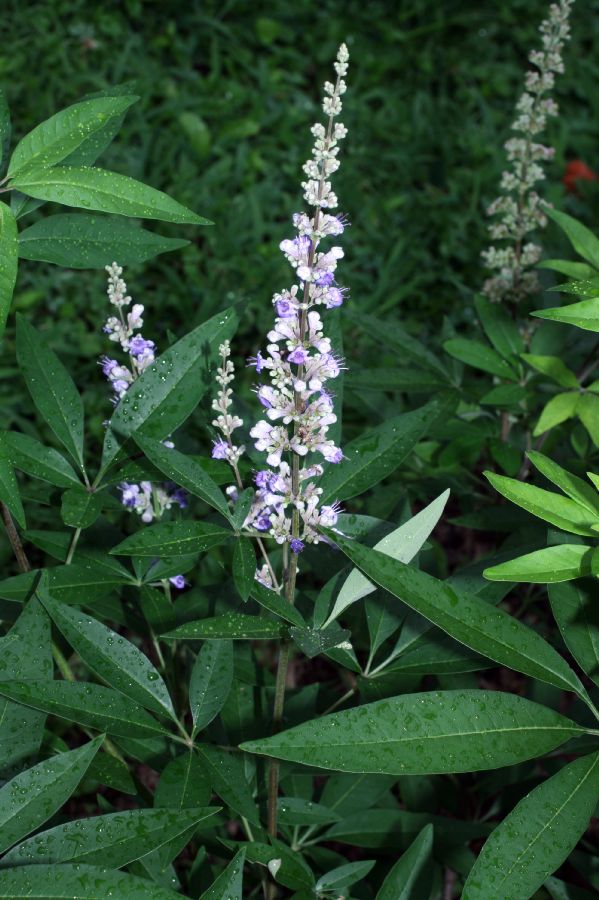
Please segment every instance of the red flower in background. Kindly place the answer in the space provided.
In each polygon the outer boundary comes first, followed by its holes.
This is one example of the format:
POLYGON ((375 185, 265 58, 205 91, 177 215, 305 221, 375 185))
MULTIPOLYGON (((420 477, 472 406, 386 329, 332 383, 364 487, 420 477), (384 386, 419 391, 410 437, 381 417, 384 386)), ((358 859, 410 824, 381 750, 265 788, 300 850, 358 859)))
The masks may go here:
POLYGON ((577 183, 580 181, 593 181, 598 180, 599 176, 581 160, 573 160, 567 165, 563 179, 563 183, 567 192, 577 194, 577 183))

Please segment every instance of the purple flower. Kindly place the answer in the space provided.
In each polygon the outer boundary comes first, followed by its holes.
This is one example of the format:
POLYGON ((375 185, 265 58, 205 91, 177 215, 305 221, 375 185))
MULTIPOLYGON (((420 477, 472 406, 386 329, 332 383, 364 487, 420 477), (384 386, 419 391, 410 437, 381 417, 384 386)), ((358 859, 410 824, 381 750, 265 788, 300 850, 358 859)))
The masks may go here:
POLYGON ((295 538, 291 540, 290 545, 291 549, 294 554, 298 554, 302 552, 305 545, 299 538, 295 538))
POLYGON ((267 531, 270 529, 271 525, 270 517, 266 514, 262 514, 255 520, 254 525, 255 528, 260 531, 267 531))
POLYGON ((129 342, 128 349, 130 354, 136 357, 143 356, 148 351, 152 354, 155 348, 155 343, 151 340, 146 340, 140 335, 135 335, 129 342))
POLYGON ((340 306, 344 303, 343 290, 337 287, 332 287, 326 292, 325 301, 326 308, 335 308, 340 306))
POLYGON ((306 363, 309 357, 309 355, 306 349, 302 347, 296 347, 293 351, 289 353, 288 357, 288 361, 298 365, 302 365, 306 363))
POLYGON ((169 578, 169 582, 176 588, 180 590, 184 588, 187 583, 185 577, 182 575, 177 575, 169 578))
POLYGON ((182 488, 178 488, 172 493, 171 497, 172 501, 179 505, 181 509, 187 508, 188 504, 188 495, 186 491, 182 488))
POLYGON ((259 351, 256 356, 248 358, 248 365, 253 365, 255 368, 257 373, 260 374, 264 367, 264 360, 259 351))
POLYGON ((229 448, 227 442, 221 438, 213 441, 212 458, 215 459, 221 459, 223 460, 228 458, 227 452, 229 448))
POLYGON ((100 359, 100 363, 103 373, 106 377, 110 377, 111 372, 119 365, 117 361, 106 356, 105 356, 100 359))
POLYGON ((267 470, 260 470, 255 474, 254 479, 255 483, 257 487, 262 489, 268 487, 270 478, 272 473, 267 470))
POLYGON ((119 487, 121 494, 121 501, 123 505, 129 508, 135 508, 140 489, 138 485, 134 484, 130 484, 123 482, 119 487))
POLYGON ((282 318, 296 317, 296 309, 288 300, 284 299, 280 299, 275 303, 275 308, 278 316, 282 318))
POLYGON ((318 276, 315 280, 315 284, 318 286, 331 286, 334 280, 334 276, 332 272, 324 272, 318 276))
POLYGON ((269 386, 265 386, 260 388, 257 392, 258 397, 260 402, 265 408, 270 409, 274 406, 273 405, 268 395, 272 394, 272 390, 269 386))

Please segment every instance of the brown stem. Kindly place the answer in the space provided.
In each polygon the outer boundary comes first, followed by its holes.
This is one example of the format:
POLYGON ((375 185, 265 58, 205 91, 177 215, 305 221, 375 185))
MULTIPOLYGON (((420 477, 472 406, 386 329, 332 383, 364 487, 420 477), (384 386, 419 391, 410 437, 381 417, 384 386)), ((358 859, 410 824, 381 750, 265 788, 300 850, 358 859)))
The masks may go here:
POLYGON ((21 572, 28 572, 31 568, 29 562, 19 535, 8 507, 2 501, 0 503, 1 512, 8 538, 14 553, 18 565, 21 572))

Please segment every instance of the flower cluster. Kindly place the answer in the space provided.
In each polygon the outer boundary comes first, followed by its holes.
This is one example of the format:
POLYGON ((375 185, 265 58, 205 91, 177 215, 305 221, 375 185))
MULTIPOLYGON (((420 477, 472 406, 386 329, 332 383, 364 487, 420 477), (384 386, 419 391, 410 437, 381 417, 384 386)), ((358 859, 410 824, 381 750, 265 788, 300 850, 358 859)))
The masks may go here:
MULTIPOLYGON (((250 431, 257 450, 265 453, 268 467, 255 474, 256 494, 245 525, 274 538, 279 543, 288 545, 293 553, 300 553, 306 542, 319 542, 321 526, 332 527, 337 523, 338 505, 320 506, 321 491, 315 480, 324 472, 321 462, 307 464, 308 454, 317 453, 328 463, 340 463, 343 453, 328 436, 329 427, 336 421, 333 397, 325 384, 339 375, 343 362, 332 350, 330 339, 324 334, 322 317, 317 308, 333 309, 344 303, 345 291, 336 284, 335 270, 344 253, 338 245, 322 252, 318 248, 324 238, 341 236, 346 226, 345 218, 330 212, 337 207, 337 198, 331 189, 330 177, 338 168, 339 142, 346 136, 346 128, 335 120, 341 111, 348 57, 347 48, 342 44, 335 63, 336 83, 325 83, 324 113, 329 117, 327 126, 313 125, 314 144, 311 158, 303 166, 308 179, 302 185, 306 202, 314 208, 312 217, 302 212, 293 216, 296 237, 281 242, 280 248, 296 272, 297 283, 273 297, 275 316, 274 328, 268 333, 266 352, 250 360, 259 375, 266 375, 270 381, 255 388, 258 398, 265 410, 265 417, 256 423, 250 431)), ((263 580, 268 573, 257 573, 263 580)))
MULTIPOLYGON (((137 378, 155 359, 155 342, 143 338, 139 331, 143 325, 144 305, 132 304, 132 299, 127 292, 127 286, 122 277, 122 268, 115 262, 105 268, 108 274, 108 295, 110 303, 116 308, 117 314, 109 317, 102 330, 129 355, 129 365, 122 365, 117 360, 104 356, 100 361, 103 373, 111 383, 114 393, 113 402, 117 403, 137 378)), ((147 480, 139 484, 123 482, 119 486, 122 504, 128 509, 137 513, 145 524, 161 518, 164 512, 176 505, 184 509, 187 505, 187 493, 173 483, 153 484, 147 480)), ((175 576, 169 580, 176 587, 182 587, 186 584, 183 576, 175 576)), ((173 448, 172 441, 164 441, 165 446, 173 448)))
POLYGON ((237 473, 237 464, 245 450, 245 446, 238 446, 233 443, 232 436, 233 432, 243 425, 243 420, 231 413, 232 399, 233 390, 228 386, 234 379, 234 365, 230 359, 230 344, 228 340, 219 346, 219 352, 221 363, 217 371, 216 380, 221 387, 212 404, 212 409, 219 414, 212 422, 213 426, 223 435, 213 442, 212 458, 227 460, 237 473))
POLYGON ((541 24, 542 49, 531 52, 529 59, 536 68, 526 73, 525 88, 516 105, 517 116, 511 127, 518 134, 504 144, 511 169, 503 173, 501 183, 502 194, 488 207, 488 214, 497 219, 489 228, 492 239, 509 242, 505 247, 490 246, 483 254, 484 264, 495 274, 485 282, 482 292, 495 302, 506 300, 517 302, 539 289, 536 274, 530 269, 540 260, 541 246, 525 239, 528 234, 546 225, 546 218, 542 209, 542 201, 534 186, 545 177, 541 164, 554 156, 554 149, 537 142, 537 136, 545 129, 548 117, 557 115, 558 106, 549 95, 554 86, 555 74, 563 73, 562 49, 569 36, 569 17, 574 0, 561 0, 551 5, 548 18, 541 24))

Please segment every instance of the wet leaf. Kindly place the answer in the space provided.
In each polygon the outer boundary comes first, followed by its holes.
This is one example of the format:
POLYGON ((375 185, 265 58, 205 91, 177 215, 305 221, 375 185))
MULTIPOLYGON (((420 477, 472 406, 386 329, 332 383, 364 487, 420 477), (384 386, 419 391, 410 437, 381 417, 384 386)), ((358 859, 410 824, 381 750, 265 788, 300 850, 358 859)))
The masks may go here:
POLYGON ((6 321, 10 310, 18 269, 18 238, 16 220, 10 208, 4 203, 0 202, 0 341, 4 333, 6 321))
POLYGON ((433 828, 430 824, 425 826, 418 836, 395 864, 386 877, 377 895, 375 900, 418 900, 421 892, 426 896, 430 895, 430 884, 431 880, 430 861, 433 843, 433 828))
POLYGON ((4 432, 2 436, 6 450, 14 466, 27 474, 57 486, 67 488, 80 485, 80 481, 71 466, 57 450, 47 447, 36 440, 27 435, 16 432, 4 432))
POLYGON ((210 724, 224 706, 231 688, 233 677, 233 643, 227 640, 214 641, 208 640, 203 645, 197 657, 192 671, 189 688, 189 699, 193 720, 193 736, 210 724))
POLYGON ((397 775, 476 771, 510 765, 545 753, 585 730, 551 710, 512 694, 474 690, 410 694, 379 701, 310 721, 269 738, 242 743, 242 750, 336 771, 392 774, 397 775))
POLYGON ((232 532, 218 525, 200 521, 180 521, 176 522, 165 522, 150 526, 130 536, 111 550, 111 554, 144 557, 170 557, 202 552, 224 542, 232 536, 232 532))
POLYGON ((255 579, 256 565, 256 556, 252 542, 249 538, 239 537, 235 543, 232 572, 235 585, 242 600, 246 601, 250 594, 255 579))
POLYGON ((105 900, 175 900, 181 895, 168 889, 155 884, 145 878, 140 878, 126 873, 90 866, 77 864, 73 865, 46 865, 24 866, 0 871, 0 897, 9 900, 23 900, 34 897, 38 900, 105 900))
POLYGON ((214 640, 254 640, 258 639, 271 640, 282 637, 286 634, 286 627, 281 623, 259 616, 232 612, 220 615, 186 623, 161 636, 165 640, 178 640, 182 639, 199 640, 209 639, 214 640))
POLYGON ((243 891, 243 869, 246 852, 244 848, 239 851, 221 874, 207 891, 202 894, 200 900, 243 900, 242 889, 243 891))

